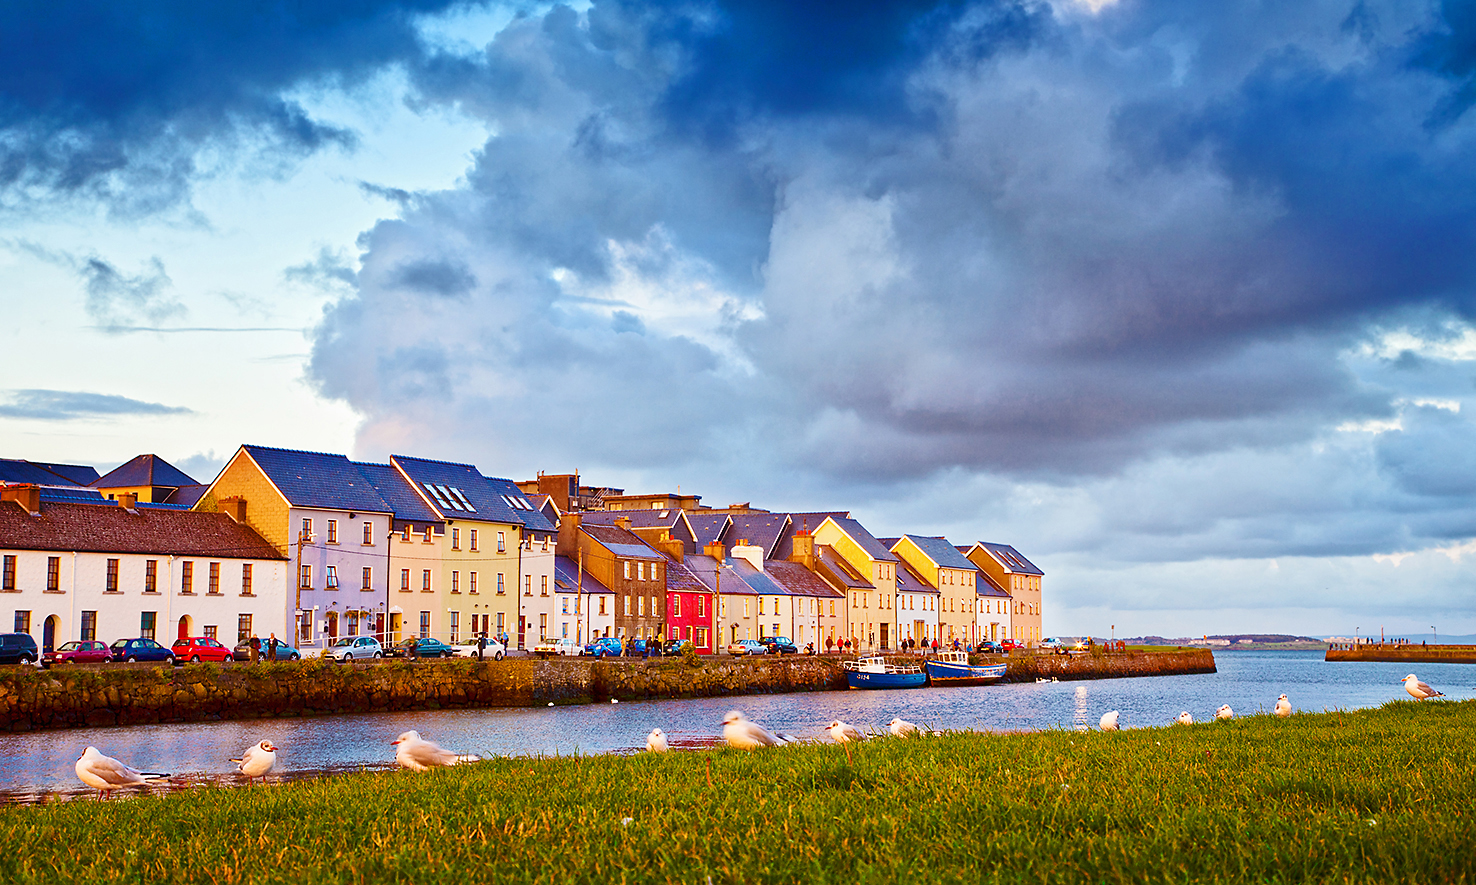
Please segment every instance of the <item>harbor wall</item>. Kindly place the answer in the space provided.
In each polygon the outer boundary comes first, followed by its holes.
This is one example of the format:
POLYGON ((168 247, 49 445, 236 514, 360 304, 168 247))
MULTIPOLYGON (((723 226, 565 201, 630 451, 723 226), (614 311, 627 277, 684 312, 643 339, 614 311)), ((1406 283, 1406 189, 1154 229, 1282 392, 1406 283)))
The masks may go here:
MULTIPOLYGON (((845 690, 846 684, 838 656, 751 658, 669 658, 660 660, 516 659, 494 661, 389 662, 341 665, 315 659, 300 663, 157 666, 134 664, 62 666, 47 670, 21 666, 0 671, 0 731, 16 732, 43 729, 459 708, 517 707, 633 700, 845 690)), ((1088 679, 1214 672, 1213 656, 1205 649, 1170 652, 1069 656, 1028 655, 1010 659, 1006 681, 1032 681, 1037 678, 1088 679)))
POLYGON ((1476 645, 1433 645, 1364 643, 1366 644, 1341 644, 1329 647, 1325 655, 1325 660, 1331 662, 1396 662, 1419 663, 1476 663, 1476 645))

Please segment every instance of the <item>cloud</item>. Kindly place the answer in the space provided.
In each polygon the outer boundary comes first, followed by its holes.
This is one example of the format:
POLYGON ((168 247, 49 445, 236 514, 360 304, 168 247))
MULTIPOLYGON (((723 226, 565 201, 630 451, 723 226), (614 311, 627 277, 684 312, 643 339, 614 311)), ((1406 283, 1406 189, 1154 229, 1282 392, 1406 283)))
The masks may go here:
POLYGON ((0 416, 23 419, 57 421, 131 415, 159 415, 192 414, 191 409, 142 401, 122 396, 87 392, 34 389, 7 390, 8 403, 0 403, 0 416))
POLYGON ((157 255, 150 259, 140 273, 129 275, 95 253, 83 255, 49 249, 34 243, 22 241, 12 245, 51 264, 71 270, 81 279, 85 293, 84 310, 103 330, 112 333, 134 331, 189 313, 183 304, 169 295, 173 283, 157 255))

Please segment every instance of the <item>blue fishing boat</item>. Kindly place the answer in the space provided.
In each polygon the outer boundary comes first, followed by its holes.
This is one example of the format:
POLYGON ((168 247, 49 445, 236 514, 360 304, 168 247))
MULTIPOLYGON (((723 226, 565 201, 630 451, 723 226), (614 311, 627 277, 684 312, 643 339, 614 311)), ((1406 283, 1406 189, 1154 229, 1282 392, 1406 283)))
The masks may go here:
POLYGON ((930 683, 935 686, 964 686, 996 683, 1006 675, 1006 665, 977 666, 970 663, 966 651, 951 652, 941 652, 934 658, 928 659, 924 665, 930 683))
POLYGON ((889 663, 881 656, 872 656, 842 663, 849 687, 853 689, 892 689, 925 687, 928 677, 918 665, 889 663))

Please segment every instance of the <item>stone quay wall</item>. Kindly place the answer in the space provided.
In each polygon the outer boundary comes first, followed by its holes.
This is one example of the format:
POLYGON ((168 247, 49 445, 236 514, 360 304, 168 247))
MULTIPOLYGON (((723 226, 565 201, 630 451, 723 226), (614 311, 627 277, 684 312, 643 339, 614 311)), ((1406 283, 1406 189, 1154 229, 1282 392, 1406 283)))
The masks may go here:
MULTIPOLYGON (((117 664, 57 667, 47 671, 25 666, 0 670, 0 731, 16 732, 45 729, 457 708, 516 707, 632 700, 845 690, 846 684, 838 656, 752 658, 668 658, 660 660, 512 659, 499 662, 464 660, 408 662, 400 661, 341 665, 316 659, 299 663, 193 664, 177 667, 117 664)), ((1009 661, 1008 682, 1040 678, 1081 679, 1214 672, 1213 658, 1207 650, 1140 655, 1028 656, 1009 661)))
POLYGON ((1358 645, 1342 644, 1329 647, 1324 660, 1332 662, 1396 662, 1419 663, 1476 663, 1476 645, 1439 645, 1427 646, 1415 644, 1388 644, 1367 643, 1358 645))

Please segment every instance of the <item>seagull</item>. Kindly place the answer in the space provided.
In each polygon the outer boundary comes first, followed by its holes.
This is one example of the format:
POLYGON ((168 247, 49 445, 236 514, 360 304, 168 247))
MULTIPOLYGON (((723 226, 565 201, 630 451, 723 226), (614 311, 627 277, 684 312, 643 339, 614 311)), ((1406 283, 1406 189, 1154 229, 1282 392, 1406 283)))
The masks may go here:
POLYGON ((1176 723, 1182 725, 1189 725, 1193 724, 1193 716, 1187 711, 1183 711, 1175 720, 1176 723))
POLYGON ((83 783, 98 790, 100 800, 109 798, 112 792, 120 788, 145 785, 170 776, 166 773, 143 772, 126 765, 118 760, 102 754, 94 746, 88 746, 75 765, 76 774, 83 783))
POLYGON ((1418 680, 1415 674, 1410 674, 1402 680, 1408 694, 1418 700, 1428 699, 1434 697, 1444 697, 1444 694, 1435 690, 1429 685, 1418 680))
POLYGON ((1231 708, 1228 704, 1220 706, 1215 713, 1215 719, 1220 720, 1228 720, 1233 718, 1233 712, 1231 708))
POLYGON ((1285 718, 1290 716, 1292 712, 1292 706, 1289 701, 1287 695, 1283 693, 1279 697, 1274 708, 1275 715, 1279 717, 1285 718))
POLYGON ((780 746, 787 742, 785 738, 771 732, 759 725, 750 721, 739 711, 734 710, 727 713, 723 721, 723 735, 729 746, 739 749, 752 749, 764 747, 780 746))
POLYGON ((417 731, 412 730, 401 734, 391 745, 396 747, 396 762, 402 767, 415 771, 424 771, 436 766, 449 766, 461 763, 480 761, 480 757, 475 755, 459 755, 446 750, 433 742, 422 739, 417 731))
POLYGON ((837 743, 858 742, 862 741, 862 735, 856 728, 839 720, 835 720, 830 725, 827 730, 832 739, 837 743))
POLYGON ((277 760, 276 755, 277 749, 269 740, 264 740, 259 743, 247 748, 240 759, 233 759, 229 761, 237 763, 239 772, 248 778, 248 783, 258 777, 265 779, 265 776, 275 769, 277 760))
POLYGON ((894 718, 888 726, 890 733, 896 737, 916 736, 919 732, 918 726, 900 718, 894 718))
POLYGON ((1119 730, 1119 713, 1116 709, 1103 714, 1099 722, 1100 729, 1104 731, 1115 731, 1119 730))
POLYGON ((618 702, 620 701, 616 698, 611 698, 610 702, 612 705, 620 703, 618 702))
POLYGON ((654 728, 647 737, 646 746, 648 752, 655 753, 664 753, 668 751, 668 743, 665 735, 660 728, 654 728))

